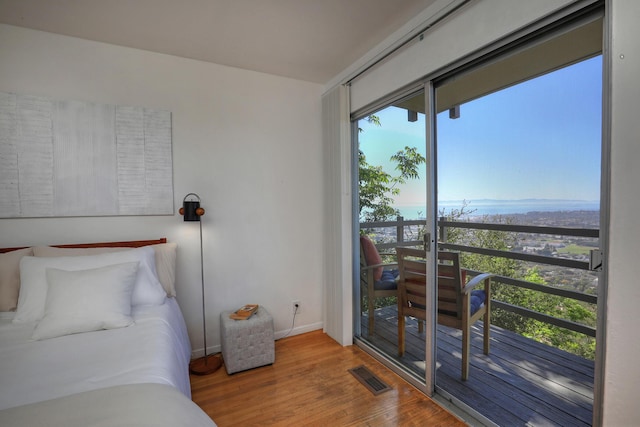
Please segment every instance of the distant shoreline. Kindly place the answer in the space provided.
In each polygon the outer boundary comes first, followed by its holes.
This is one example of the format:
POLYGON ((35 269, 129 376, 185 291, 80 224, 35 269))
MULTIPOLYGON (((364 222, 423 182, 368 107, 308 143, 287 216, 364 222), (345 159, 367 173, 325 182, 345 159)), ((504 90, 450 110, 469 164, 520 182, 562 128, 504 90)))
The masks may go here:
MULTIPOLYGON (((502 200, 494 200, 484 199, 482 200, 468 200, 465 209, 471 217, 481 217, 487 215, 501 215, 505 216, 531 213, 536 212, 563 212, 586 211, 600 211, 600 201, 564 200, 544 199, 502 200)), ((416 219, 425 218, 425 206, 402 206, 396 207, 405 219, 416 219)), ((463 205, 464 201, 441 201, 438 206, 439 214, 444 209, 445 216, 453 210, 460 210, 463 205)))

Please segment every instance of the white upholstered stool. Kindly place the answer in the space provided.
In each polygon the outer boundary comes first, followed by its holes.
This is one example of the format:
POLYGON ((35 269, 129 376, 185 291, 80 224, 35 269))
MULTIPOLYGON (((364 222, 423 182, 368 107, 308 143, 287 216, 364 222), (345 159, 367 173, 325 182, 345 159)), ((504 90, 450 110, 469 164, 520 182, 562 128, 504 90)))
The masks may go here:
POLYGON ((222 352, 225 368, 228 374, 274 363, 275 359, 275 352, 273 322, 271 315, 261 306, 248 320, 234 320, 229 318, 230 312, 221 312, 221 342, 222 352))

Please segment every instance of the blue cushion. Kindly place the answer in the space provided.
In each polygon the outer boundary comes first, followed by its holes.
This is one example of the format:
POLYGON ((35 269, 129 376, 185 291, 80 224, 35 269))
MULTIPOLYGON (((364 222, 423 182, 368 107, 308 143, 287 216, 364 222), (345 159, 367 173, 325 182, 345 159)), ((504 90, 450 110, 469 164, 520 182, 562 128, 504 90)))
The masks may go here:
POLYGON ((478 310, 484 302, 485 300, 486 294, 484 290, 475 290, 471 292, 470 306, 470 310, 472 315, 476 312, 478 311, 478 310))
POLYGON ((397 289, 397 282, 396 280, 400 272, 396 269, 391 270, 384 270, 382 274, 381 280, 375 282, 374 287, 375 290, 392 290, 397 289))
MULTIPOLYGON (((485 290, 475 290, 471 292, 470 301, 470 307, 471 315, 475 314, 480 308, 484 303, 486 295, 485 290)), ((439 312, 444 314, 456 316, 455 312, 445 311, 447 310, 439 310, 439 312)), ((425 307, 416 304, 415 307, 419 308, 424 309, 425 307)))

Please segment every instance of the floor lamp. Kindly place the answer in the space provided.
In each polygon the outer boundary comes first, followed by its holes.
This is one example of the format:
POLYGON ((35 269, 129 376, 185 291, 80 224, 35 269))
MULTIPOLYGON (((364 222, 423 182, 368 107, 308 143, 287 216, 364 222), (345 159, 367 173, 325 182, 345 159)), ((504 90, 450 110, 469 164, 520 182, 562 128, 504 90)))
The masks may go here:
POLYGON ((200 251, 202 306, 204 357, 191 361, 189 368, 191 373, 195 375, 206 375, 214 372, 220 367, 222 362, 220 357, 209 357, 207 354, 206 329, 206 320, 204 278, 203 249, 202 228, 202 222, 200 217, 204 215, 205 211, 200 205, 200 197, 194 193, 188 193, 183 200, 183 205, 179 212, 183 217, 185 222, 198 221, 200 230, 200 251))

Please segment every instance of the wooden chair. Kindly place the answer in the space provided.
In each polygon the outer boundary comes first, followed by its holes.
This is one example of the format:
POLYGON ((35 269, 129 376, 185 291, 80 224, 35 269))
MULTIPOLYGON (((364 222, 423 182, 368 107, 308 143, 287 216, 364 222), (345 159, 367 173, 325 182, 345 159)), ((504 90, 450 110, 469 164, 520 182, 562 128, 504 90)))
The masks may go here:
MULTIPOLYGON (((485 273, 475 276, 466 284, 466 271, 460 268, 459 253, 439 251, 438 256, 438 323, 462 330, 462 380, 467 380, 469 369, 470 337, 472 324, 483 317, 483 346, 484 354, 489 354, 490 332, 490 283, 492 274, 485 273), (483 284, 481 291, 473 289, 483 284)), ((398 323, 399 355, 403 356, 405 349, 405 315, 426 321, 426 270, 425 251, 420 249, 398 247, 397 252, 399 270, 398 291, 398 323)))
POLYGON ((360 274, 361 294, 365 295, 368 313, 368 335, 372 335, 374 330, 375 302, 377 298, 397 296, 397 278, 398 276, 397 263, 383 263, 380 255, 372 241, 366 236, 360 236, 360 274))

